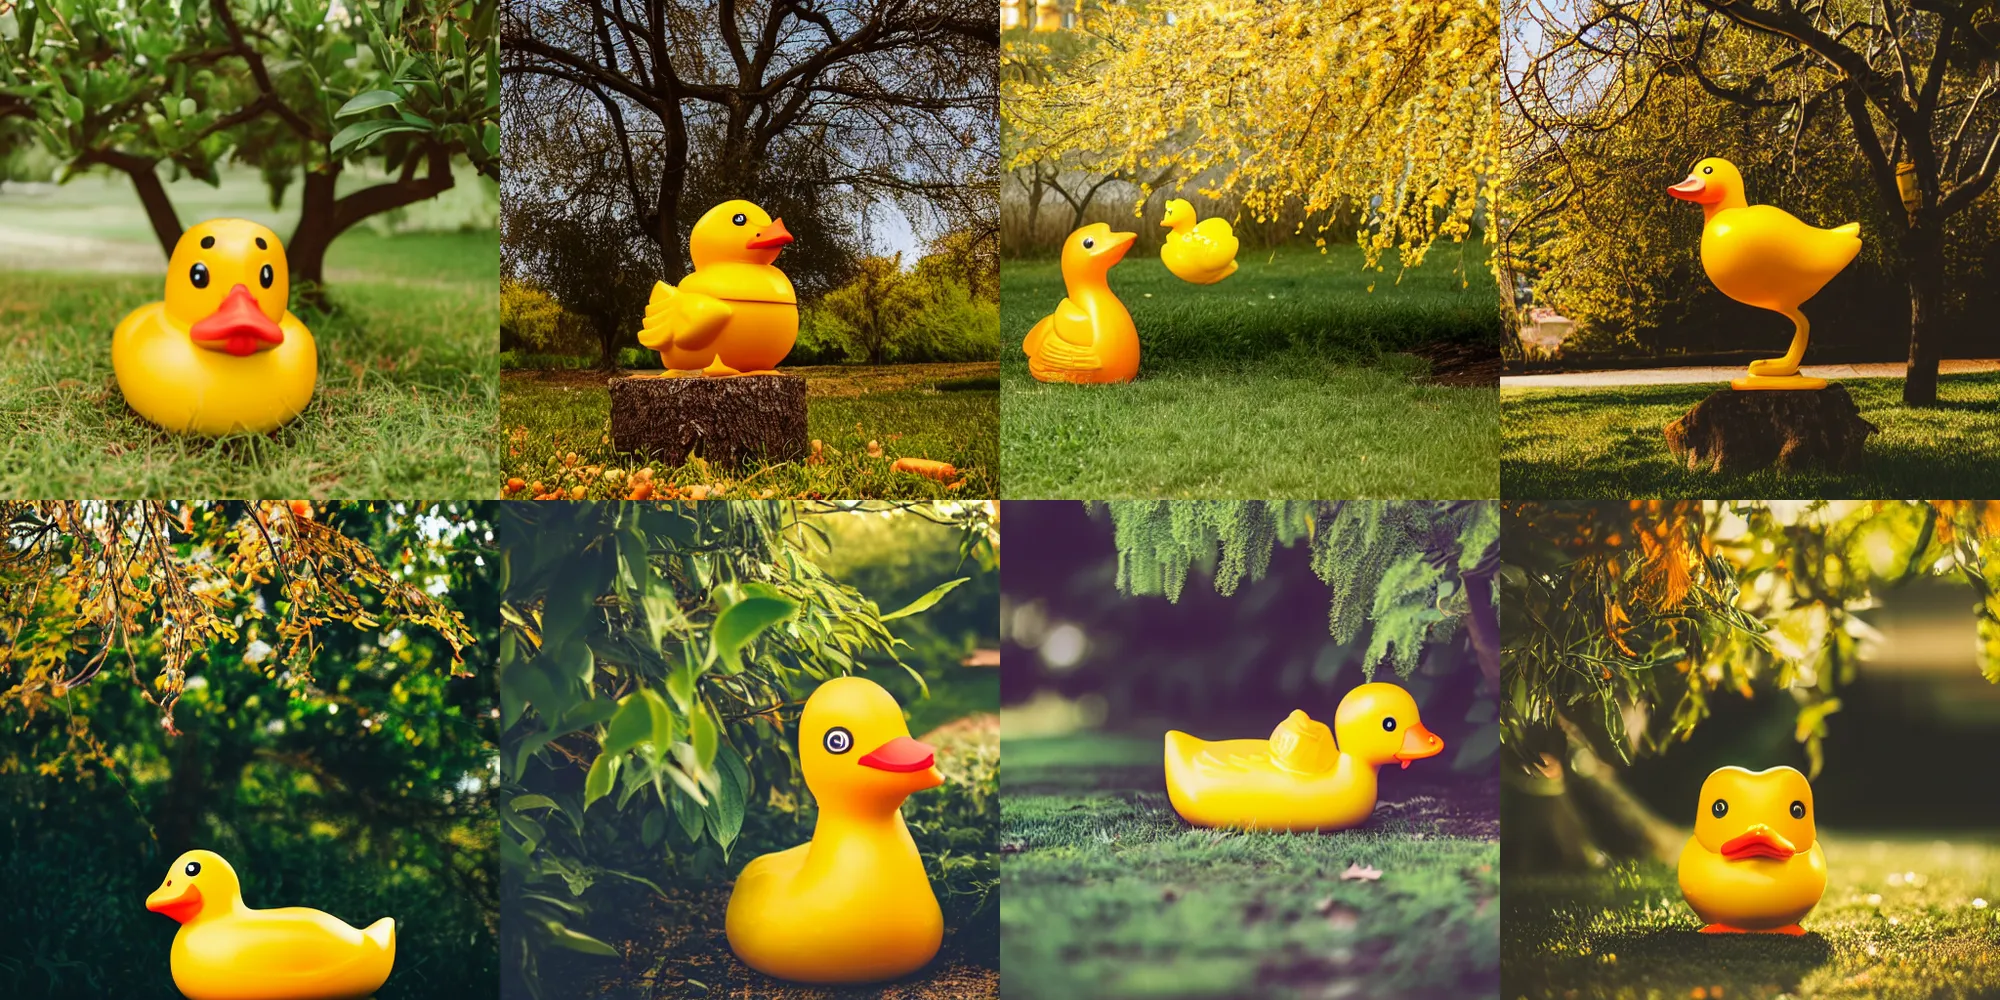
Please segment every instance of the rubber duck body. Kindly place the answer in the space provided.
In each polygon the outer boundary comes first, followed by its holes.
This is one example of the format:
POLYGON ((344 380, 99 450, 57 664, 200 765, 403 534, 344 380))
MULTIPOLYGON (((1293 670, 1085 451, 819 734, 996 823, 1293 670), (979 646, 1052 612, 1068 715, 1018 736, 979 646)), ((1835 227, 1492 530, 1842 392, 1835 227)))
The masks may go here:
POLYGON ((696 222, 690 238, 690 254, 694 269, 677 287, 657 281, 651 295, 638 341, 659 353, 669 374, 723 377, 772 370, 786 357, 796 340, 798 328, 797 297, 791 281, 774 263, 783 247, 794 241, 782 222, 747 200, 730 200, 713 207, 696 222))
POLYGON ((1731 382, 1736 389, 1824 389, 1825 380, 1797 375, 1811 327, 1799 307, 1852 261, 1861 247, 1858 222, 1831 229, 1814 228, 1773 205, 1748 206, 1743 180, 1737 168, 1727 160, 1711 157, 1698 162, 1686 179, 1668 189, 1672 196, 1700 204, 1705 212, 1701 256, 1705 272, 1718 289, 1737 302, 1782 313, 1794 323, 1794 338, 1785 356, 1751 362, 1748 375, 1731 382))
POLYGON ((1336 830, 1357 826, 1371 816, 1377 797, 1377 768, 1393 762, 1407 768, 1411 761, 1437 755, 1445 743, 1423 726, 1414 699, 1398 685, 1377 682, 1362 685, 1347 694, 1337 708, 1333 730, 1295 709, 1273 732, 1269 740, 1247 739, 1207 742, 1175 730, 1165 736, 1165 773, 1169 796, 1177 812, 1189 822, 1200 826, 1289 831, 1336 830))
POLYGON ((287 261, 277 236, 266 227, 241 219, 212 219, 184 231, 170 258, 163 299, 133 310, 115 328, 112 343, 113 369, 123 396, 136 413, 167 430, 215 436, 272 430, 297 416, 310 402, 316 385, 317 351, 311 332, 287 309, 289 289, 287 261))
POLYGON ((1235 257, 1240 244, 1227 220, 1213 217, 1197 222, 1195 210, 1188 201, 1179 198, 1168 201, 1162 225, 1172 229, 1161 250, 1162 261, 1174 276, 1195 284, 1214 284, 1236 272, 1238 267, 1235 257))
POLYGON ((751 860, 737 879, 726 910, 725 931, 732 950, 749 966, 777 978, 810 983, 855 983, 892 979, 917 970, 934 958, 943 936, 943 915, 899 808, 908 794, 942 784, 933 747, 911 738, 896 700, 885 689, 862 677, 839 677, 821 684, 806 702, 798 728, 803 776, 819 807, 815 831, 809 843, 751 860))
POLYGON ((1031 375, 1042 382, 1119 383, 1131 381, 1137 373, 1141 351, 1134 324, 1127 310, 1108 287, 1108 269, 1121 260, 1136 238, 1136 233, 1114 232, 1104 223, 1092 223, 1073 232, 1065 241, 1060 262, 1067 294, 1053 313, 1040 320, 1025 337, 1022 349, 1029 359, 1031 375))
POLYGON ((1812 791, 1806 776, 1789 766, 1755 772, 1729 765, 1713 772, 1703 783, 1695 830, 1679 858, 1678 881, 1685 900, 1705 923, 1704 933, 1758 932, 1803 935, 1799 923, 1821 900, 1827 880, 1825 857, 1817 839, 1812 791))
POLYGON ((190 1000, 359 1000, 373 995, 385 983, 394 963, 396 922, 386 917, 361 930, 321 911, 299 906, 256 911, 243 903, 237 874, 225 859, 210 851, 194 850, 177 857, 161 886, 147 898, 147 908, 181 922, 171 949, 170 967, 175 986, 190 1000))

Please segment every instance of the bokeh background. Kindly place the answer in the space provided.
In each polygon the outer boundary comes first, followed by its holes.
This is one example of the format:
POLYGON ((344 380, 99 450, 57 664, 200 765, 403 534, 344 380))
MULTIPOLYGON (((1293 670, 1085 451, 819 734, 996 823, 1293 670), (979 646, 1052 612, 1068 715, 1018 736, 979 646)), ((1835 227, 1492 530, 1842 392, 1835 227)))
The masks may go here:
POLYGON ((1444 628, 1407 679, 1383 665, 1371 678, 1401 683, 1418 699, 1424 723, 1447 743, 1441 756, 1381 771, 1381 800, 1367 825, 1333 834, 1273 835, 1195 829, 1175 815, 1164 791, 1162 736, 1171 727, 1205 739, 1262 738, 1294 707, 1330 724, 1342 694, 1363 682, 1367 632, 1346 645, 1329 636, 1329 589, 1313 571, 1306 541, 1274 549, 1267 574, 1222 597, 1212 583, 1213 560, 1192 570, 1179 597, 1122 595, 1115 583, 1118 554, 1111 518, 1079 501, 1009 501, 1003 506, 1010 533, 1001 609, 1003 680, 1003 952, 1007 995, 1025 997, 1459 996, 1493 992, 1497 966, 1498 831, 1494 701, 1465 632, 1444 628), (1379 884, 1338 879, 1350 862, 1385 870, 1379 884))
MULTIPOLYGON (((178 736, 163 728, 161 708, 144 698, 137 683, 154 684, 163 662, 157 633, 133 636, 133 672, 114 666, 30 712, 45 652, 40 635, 70 612, 49 607, 50 619, 15 618, 0 629, 0 862, 20 891, 0 915, 0 970, 9 996, 177 998, 167 962, 178 924, 143 905, 180 852, 199 847, 219 852, 237 869, 250 907, 313 906, 359 927, 385 916, 397 919, 398 956, 380 999, 490 997, 497 991, 496 698, 491 656, 497 616, 490 504, 321 506, 318 520, 363 543, 398 576, 463 614, 473 642, 456 677, 449 643, 434 630, 400 620, 370 596, 361 605, 382 627, 322 624, 308 684, 282 663, 271 628, 208 644, 191 668, 173 716, 178 736)), ((238 594, 214 594, 272 607, 281 588, 268 571, 238 594)), ((29 584, 0 556, 0 595, 23 597, 29 584)), ((74 675, 98 649, 81 641, 63 658, 74 675)), ((20 522, 14 522, 7 545, 18 553, 20 522)))

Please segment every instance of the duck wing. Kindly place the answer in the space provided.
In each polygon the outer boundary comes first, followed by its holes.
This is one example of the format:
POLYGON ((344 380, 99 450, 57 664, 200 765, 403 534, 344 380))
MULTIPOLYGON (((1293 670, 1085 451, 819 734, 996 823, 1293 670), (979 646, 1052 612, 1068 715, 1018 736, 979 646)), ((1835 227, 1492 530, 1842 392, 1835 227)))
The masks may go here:
POLYGON ((700 350, 710 345, 726 326, 735 309, 725 301, 705 294, 678 289, 663 282, 655 282, 638 340, 646 347, 656 351, 674 347, 686 350, 700 350))
POLYGON ((1060 377, 1068 373, 1081 374, 1094 371, 1102 367, 1102 362, 1095 349, 1095 328, 1091 316, 1066 297, 1051 315, 1043 320, 1030 335, 1032 346, 1023 344, 1031 359, 1031 368, 1039 375, 1045 374, 1060 377))

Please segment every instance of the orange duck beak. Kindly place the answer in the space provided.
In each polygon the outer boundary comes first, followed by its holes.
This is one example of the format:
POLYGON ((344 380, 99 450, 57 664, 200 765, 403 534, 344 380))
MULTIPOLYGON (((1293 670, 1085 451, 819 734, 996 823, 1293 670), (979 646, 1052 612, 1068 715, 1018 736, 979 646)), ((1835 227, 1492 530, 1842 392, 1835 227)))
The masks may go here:
POLYGON ((1407 769, 1411 761, 1438 755, 1444 748, 1444 742, 1419 722, 1406 729, 1402 746, 1394 756, 1400 761, 1402 768, 1407 769))
POLYGON ((189 333, 198 346, 243 357, 274 348, 284 343, 284 335, 280 326, 263 313, 255 298, 244 284, 235 285, 220 307, 210 316, 194 324, 189 333))
POLYGON ((174 880, 170 879, 149 896, 146 902, 147 909, 152 912, 161 913, 181 923, 188 923, 203 907, 203 898, 197 886, 191 881, 187 882, 178 891, 174 891, 174 880))
POLYGON ((933 766, 935 758, 935 748, 910 737, 905 736, 895 738, 859 759, 861 765, 889 772, 908 773, 925 770, 933 766))
POLYGON ((773 219, 770 226, 760 230, 757 236, 746 244, 746 248, 756 250, 779 248, 794 242, 794 237, 788 232, 781 219, 773 219))
POLYGON ((1758 824, 1722 845, 1721 852, 1725 859, 1732 862, 1755 858, 1770 858, 1786 861, 1798 853, 1797 848, 1785 838, 1764 825, 1758 824))
POLYGON ((1675 198, 1701 204, 1707 204, 1715 200, 1710 194, 1707 183, 1700 177, 1691 175, 1681 182, 1668 187, 1668 193, 1675 198))

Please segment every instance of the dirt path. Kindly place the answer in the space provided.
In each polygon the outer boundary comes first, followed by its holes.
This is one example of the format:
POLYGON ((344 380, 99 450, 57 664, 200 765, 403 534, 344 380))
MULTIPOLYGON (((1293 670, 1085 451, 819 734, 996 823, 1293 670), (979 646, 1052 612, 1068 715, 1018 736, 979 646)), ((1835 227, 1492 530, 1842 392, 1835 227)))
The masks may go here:
MULTIPOLYGON (((1725 383, 1744 374, 1741 366, 1703 366, 1693 367, 1617 370, 1502 376, 1499 382, 1503 388, 1550 388, 1725 383)), ((1832 380, 1870 378, 1903 378, 1906 367, 1901 363, 1864 363, 1839 365, 1806 365, 1799 370, 1802 375, 1832 380)), ((2000 371, 2000 359, 1973 359, 1969 360, 1946 360, 1940 363, 1940 375, 1950 375, 2000 371)))

